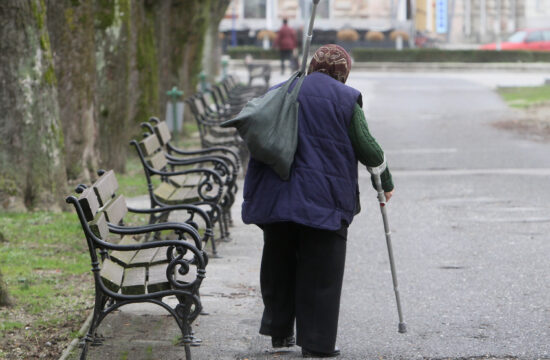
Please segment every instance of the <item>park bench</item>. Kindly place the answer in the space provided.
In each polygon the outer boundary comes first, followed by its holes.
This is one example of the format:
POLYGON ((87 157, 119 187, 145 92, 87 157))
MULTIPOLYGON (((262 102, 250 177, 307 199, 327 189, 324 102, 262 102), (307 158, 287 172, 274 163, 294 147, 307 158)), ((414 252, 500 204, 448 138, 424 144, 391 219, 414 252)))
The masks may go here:
MULTIPOLYGON (((232 185, 232 175, 227 165, 218 157, 204 157, 196 159, 178 161, 167 158, 166 154, 161 145, 157 135, 149 133, 142 141, 132 140, 131 143, 135 148, 143 168, 148 186, 151 208, 164 207, 181 204, 189 204, 200 207, 205 207, 208 215, 213 225, 219 224, 220 240, 229 241, 229 230, 224 211, 228 211, 231 204, 228 199, 228 192, 232 185), (201 167, 195 167, 207 163, 215 164, 213 168, 201 167)), ((213 256, 217 256, 216 240, 213 235, 211 240, 213 256)))
POLYGON ((234 76, 227 76, 221 83, 211 86, 210 89, 203 92, 198 92, 192 96, 185 99, 185 103, 188 105, 197 124, 201 140, 201 145, 203 149, 220 146, 234 148, 238 151, 240 158, 240 162, 244 165, 248 163, 249 154, 244 142, 235 129, 231 128, 224 128, 220 127, 221 122, 230 119, 240 112, 249 100, 255 97, 263 95, 267 90, 267 86, 248 86, 240 84, 234 76))
MULTIPOLYGON (((96 332, 103 319, 111 312, 127 304, 148 302, 161 306, 173 316, 182 334, 182 342, 187 360, 191 359, 190 345, 194 342, 191 329, 191 324, 201 312, 202 307, 199 295, 199 288, 205 276, 207 257, 202 248, 202 240, 195 223, 175 222, 158 223, 141 226, 126 226, 123 219, 129 210, 123 195, 117 195, 118 184, 113 171, 104 172, 90 188, 80 184, 77 190, 78 196, 71 195, 65 200, 74 206, 86 239, 90 255, 95 286, 95 302, 90 328, 82 340, 80 359, 85 359, 90 344, 100 345, 102 341, 96 332), (175 296, 177 303, 174 307, 164 300, 167 296, 175 296), (159 234, 169 233, 166 238, 159 234)), ((143 209, 144 213, 150 212, 166 212, 168 209, 143 209)), ((190 210, 189 206, 180 209, 190 210)))
POLYGON ((266 89, 269 85, 271 74, 271 66, 268 64, 256 64, 251 62, 246 65, 248 72, 248 86, 251 87, 254 79, 258 78, 264 80, 266 89))
MULTIPOLYGON (((171 144, 172 137, 166 122, 153 117, 146 123, 141 124, 142 128, 146 129, 150 134, 155 134, 167 160, 178 162, 180 164, 195 164, 199 167, 208 167, 216 171, 225 178, 225 189, 221 203, 222 213, 225 222, 232 227, 231 207, 234 202, 238 187, 236 182, 240 168, 238 155, 232 149, 225 147, 217 147, 199 150, 186 150, 180 149, 171 144)), ((168 181, 173 185, 177 187, 186 187, 199 186, 201 179, 201 175, 196 174, 192 175, 177 175, 169 178, 168 181)), ((172 165, 172 171, 176 170, 172 165)))
POLYGON ((213 98, 218 112, 230 110, 233 113, 238 113, 249 100, 255 97, 262 96, 268 90, 268 86, 265 87, 261 86, 260 87, 256 86, 251 87, 239 84, 235 78, 231 76, 229 76, 221 83, 212 87, 213 98))
POLYGON ((233 112, 220 112, 212 113, 212 108, 208 106, 204 97, 204 93, 199 92, 194 95, 186 99, 185 102, 189 107, 194 118, 197 124, 201 140, 201 144, 203 148, 207 148, 221 146, 239 148, 243 146, 243 142, 240 138, 236 130, 231 128, 224 128, 220 127, 220 123, 231 116, 233 112))
MULTIPOLYGON (((239 173, 241 165, 238 153, 238 149, 227 147, 211 147, 203 149, 181 149, 171 143, 172 137, 170 131, 165 121, 161 121, 155 117, 150 117, 149 122, 153 127, 153 131, 157 135, 160 142, 164 147, 168 158, 173 155, 186 157, 197 156, 221 156, 227 164, 231 166, 235 175, 239 173)), ((151 131, 151 126, 147 128, 151 131)))
POLYGON ((228 147, 234 149, 238 152, 241 164, 246 164, 248 157, 248 152, 244 142, 235 129, 231 128, 223 128, 219 125, 224 119, 229 118, 224 114, 213 116, 207 112, 207 108, 204 104, 204 99, 201 99, 204 93, 198 93, 185 100, 197 124, 201 141, 201 146, 203 149, 223 147, 228 147))
MULTIPOLYGON (((140 125, 151 134, 155 134, 164 152, 165 157, 169 160, 184 164, 196 164, 200 167, 209 166, 205 164, 211 163, 211 167, 221 175, 225 177, 227 189, 226 195, 230 198, 223 201, 230 201, 230 205, 234 202, 234 198, 238 189, 236 182, 240 169, 240 164, 239 157, 234 149, 226 147, 215 147, 204 149, 186 150, 178 148, 171 143, 172 137, 168 127, 165 121, 161 121, 157 118, 153 117, 147 122, 140 125)), ((178 175, 170 178, 169 181, 177 186, 185 186, 186 178, 190 175, 178 175)), ((200 175, 194 175, 194 183, 199 184, 200 175)))

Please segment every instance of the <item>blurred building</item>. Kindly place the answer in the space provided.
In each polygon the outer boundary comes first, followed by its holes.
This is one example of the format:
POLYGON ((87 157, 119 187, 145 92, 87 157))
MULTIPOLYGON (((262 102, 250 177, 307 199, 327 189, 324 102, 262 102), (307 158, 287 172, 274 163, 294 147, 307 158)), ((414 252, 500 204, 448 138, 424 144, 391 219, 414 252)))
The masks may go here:
POLYGON ((416 0, 415 26, 417 30, 435 34, 450 43, 482 43, 504 39, 511 33, 523 28, 550 27, 550 0, 424 0, 416 0), (447 10, 446 31, 438 31, 437 26, 437 9, 442 2, 446 3, 447 10))
MULTIPOLYGON (((398 6, 401 0, 321 0, 318 6, 315 27, 321 30, 338 30, 345 28, 386 30, 397 26, 396 15, 398 6)), ((290 26, 297 28, 302 27, 309 16, 311 7, 311 0, 233 0, 229 7, 225 17, 220 26, 221 31, 250 29, 252 32, 264 29, 276 30, 280 27, 282 18, 288 18, 290 26)))
MULTIPOLYGON (((541 27, 550 26, 550 0, 321 0, 318 8, 315 29, 334 32, 344 28, 352 28, 359 31, 373 30, 386 31, 397 29, 421 33, 437 38, 442 42, 453 44, 481 43, 503 39, 516 30, 526 27, 541 27)), ((290 26, 300 30, 307 22, 311 7, 311 0, 233 0, 220 27, 220 31, 230 31, 247 32, 251 39, 257 31, 265 29, 276 31, 280 27, 282 18, 288 18, 290 26)))

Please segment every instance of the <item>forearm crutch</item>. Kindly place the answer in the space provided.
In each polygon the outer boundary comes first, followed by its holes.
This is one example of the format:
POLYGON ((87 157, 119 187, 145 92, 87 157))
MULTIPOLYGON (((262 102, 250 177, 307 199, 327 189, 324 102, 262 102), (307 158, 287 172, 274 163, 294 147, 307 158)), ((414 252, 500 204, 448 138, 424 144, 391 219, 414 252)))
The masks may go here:
POLYGON ((383 163, 377 167, 367 167, 368 172, 373 175, 374 181, 378 194, 378 199, 383 220, 385 234, 389 257, 394 290, 399 320, 398 331, 400 333, 407 333, 406 325, 403 319, 397 280, 395 265, 393 255, 391 239, 391 232, 389 226, 388 218, 386 210, 386 200, 381 181, 381 175, 386 168, 385 157, 383 163))

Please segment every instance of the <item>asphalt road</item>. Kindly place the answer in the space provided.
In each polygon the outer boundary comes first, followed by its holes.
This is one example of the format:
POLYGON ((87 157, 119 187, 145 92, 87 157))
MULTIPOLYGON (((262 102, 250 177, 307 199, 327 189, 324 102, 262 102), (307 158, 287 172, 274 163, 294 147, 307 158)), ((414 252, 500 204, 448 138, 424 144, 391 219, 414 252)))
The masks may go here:
MULTIPOLYGON (((348 83, 362 91, 370 129, 386 151, 388 163, 393 171, 396 192, 388 207, 405 320, 408 325, 408 334, 397 334, 397 315, 381 218, 367 172, 360 169, 360 186, 363 211, 355 219, 349 230, 347 260, 341 310, 338 344, 342 351, 341 359, 377 359, 510 358, 535 359, 550 358, 550 144, 537 142, 492 126, 493 122, 515 116, 491 89, 502 81, 509 83, 543 82, 545 76, 516 77, 512 74, 487 74, 469 75, 405 73, 353 73, 348 83)), ((197 336, 203 339, 203 345, 192 350, 194 359, 287 359, 300 357, 299 347, 284 353, 271 352, 269 339, 257 334, 262 309, 259 291, 259 266, 262 243, 260 230, 236 221, 237 225, 232 231, 233 242, 219 246, 224 258, 211 260, 201 293, 208 316, 199 316, 194 327, 197 336)), ((139 317, 140 314, 163 314, 158 308, 134 307, 107 318, 102 330, 108 340, 105 345, 91 350, 90 359, 118 358, 124 356, 134 359, 182 359, 182 350, 172 344, 178 333, 173 321, 166 317, 139 317)), ((233 217, 239 218, 240 207, 236 204, 233 217)))
POLYGON ((362 172, 362 203, 370 206, 356 218, 350 229, 347 267, 342 305, 340 344, 350 359, 373 358, 452 358, 486 356, 550 359, 550 144, 538 143, 492 127, 492 123, 513 116, 499 97, 486 87, 470 80, 408 74, 401 77, 359 74, 350 84, 361 89, 365 95, 370 128, 386 151, 389 164, 394 171, 396 192, 389 209, 404 311, 409 330, 407 335, 397 334, 397 321, 383 232, 367 174, 362 172))

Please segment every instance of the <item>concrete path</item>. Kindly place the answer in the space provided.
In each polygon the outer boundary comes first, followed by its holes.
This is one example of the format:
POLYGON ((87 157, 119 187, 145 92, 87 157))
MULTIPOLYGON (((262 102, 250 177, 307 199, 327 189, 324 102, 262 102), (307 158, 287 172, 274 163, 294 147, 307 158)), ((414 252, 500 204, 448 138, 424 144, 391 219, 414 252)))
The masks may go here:
MULTIPOLYGON (((550 359, 550 144, 534 142, 491 126, 493 122, 509 117, 511 113, 485 82, 498 83, 499 75, 482 82, 458 76, 359 72, 351 75, 349 84, 363 91, 370 129, 382 145, 394 174, 396 193, 389 206, 390 219, 404 311, 409 330, 405 335, 397 334, 397 317, 380 215, 366 170, 359 170, 363 212, 357 216, 349 230, 348 253, 342 301, 338 344, 342 351, 341 359, 436 359, 491 358, 550 359)), ((203 346, 192 349, 194 359, 287 359, 300 357, 299 348, 287 353, 271 353, 268 339, 257 334, 262 309, 259 291, 259 265, 262 243, 260 231, 253 226, 245 226, 239 221, 240 205, 233 208, 236 226, 232 231, 233 242, 220 245, 223 259, 211 259, 202 291, 203 302, 210 315, 199 317, 194 327, 197 336, 203 339, 203 346)), ((125 309, 107 318, 101 329, 106 337, 105 345, 91 349, 89 359, 184 359, 182 349, 172 344, 178 333, 175 323, 158 308, 139 306, 125 309)))

